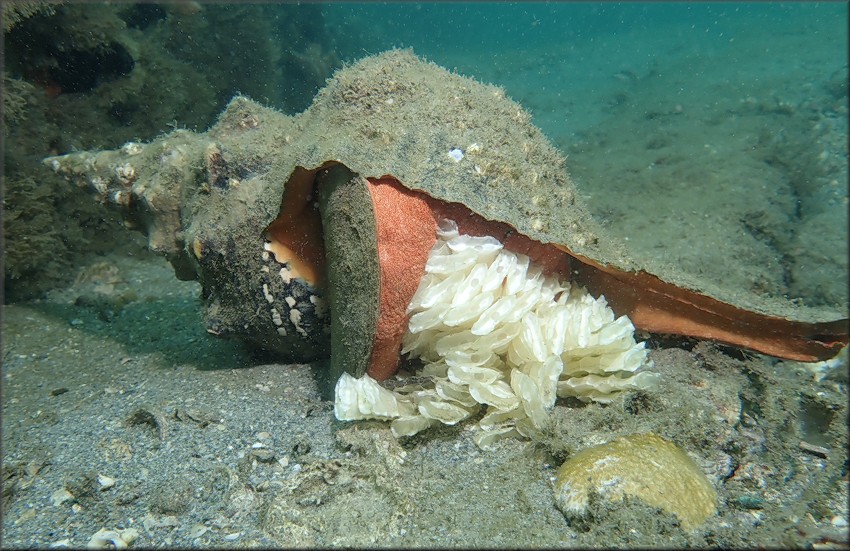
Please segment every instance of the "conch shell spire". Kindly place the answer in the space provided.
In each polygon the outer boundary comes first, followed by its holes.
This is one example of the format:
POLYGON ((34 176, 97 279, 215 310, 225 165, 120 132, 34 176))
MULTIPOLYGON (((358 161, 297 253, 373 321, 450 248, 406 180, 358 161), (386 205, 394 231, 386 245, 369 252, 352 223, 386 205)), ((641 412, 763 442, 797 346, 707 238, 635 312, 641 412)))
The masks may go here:
POLYGON ((116 150, 82 152, 46 159, 45 163, 56 172, 90 190, 100 202, 120 210, 126 225, 147 235, 150 250, 167 258, 173 265, 178 279, 194 280, 198 277, 186 254, 186 245, 182 238, 181 208, 187 187, 201 175, 199 164, 203 151, 197 134, 181 130, 173 133, 163 140, 148 144, 129 142, 116 150))

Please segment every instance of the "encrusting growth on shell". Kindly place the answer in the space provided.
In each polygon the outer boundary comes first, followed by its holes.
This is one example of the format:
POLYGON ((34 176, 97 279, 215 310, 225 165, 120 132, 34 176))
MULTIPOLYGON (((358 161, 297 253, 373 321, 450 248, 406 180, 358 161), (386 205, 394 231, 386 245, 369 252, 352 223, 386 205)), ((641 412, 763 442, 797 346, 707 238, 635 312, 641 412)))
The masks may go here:
POLYGON ((374 419, 392 420, 392 432, 397 436, 412 435, 438 422, 451 425, 471 417, 484 405, 487 413, 476 424, 475 443, 484 448, 500 437, 514 435, 531 436, 541 429, 557 397, 572 396, 584 401, 608 402, 620 391, 651 388, 660 376, 642 369, 652 367, 643 344, 634 341, 634 328, 626 315, 616 318, 603 297, 594 298, 583 288, 547 275, 525 255, 510 252, 495 238, 460 235, 455 223, 446 219, 437 231, 437 240, 428 257, 423 278, 407 309, 410 318, 401 353, 421 360, 424 366, 419 374, 429 380, 388 390, 367 376, 357 379, 344 373, 336 385, 335 414, 341 420, 374 419))

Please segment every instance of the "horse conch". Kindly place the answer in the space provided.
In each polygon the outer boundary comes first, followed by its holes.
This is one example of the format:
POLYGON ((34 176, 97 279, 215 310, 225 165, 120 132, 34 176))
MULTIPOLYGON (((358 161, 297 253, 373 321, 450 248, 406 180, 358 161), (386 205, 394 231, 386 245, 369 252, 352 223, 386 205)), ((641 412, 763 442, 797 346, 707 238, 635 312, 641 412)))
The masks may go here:
MULTIPOLYGON (((93 191, 102 202, 121 210, 127 223, 145 233, 151 250, 168 258, 178 278, 201 282, 207 331, 217 336, 244 339, 279 355, 282 360, 304 362, 329 357, 334 379, 344 373, 384 380, 398 369, 402 349, 428 348, 406 336, 415 309, 411 306, 430 265, 454 263, 472 271, 478 256, 428 260, 440 234, 481 238, 487 241, 456 241, 452 251, 472 249, 486 256, 493 272, 499 248, 514 256, 499 262, 523 265, 523 273, 541 282, 550 303, 568 303, 569 283, 595 297, 603 295, 617 316, 600 323, 612 330, 616 321, 624 328, 705 338, 783 358, 812 361, 833 357, 847 342, 847 320, 840 315, 739 294, 682 273, 649 273, 616 240, 606 237, 577 196, 565 170, 563 157, 530 122, 530 116, 501 90, 449 72, 398 49, 371 57, 339 71, 304 113, 290 117, 240 96, 233 99, 212 128, 202 134, 180 129, 146 143, 129 143, 113 151, 79 152, 44 160, 55 171, 93 191)), ((539 327, 512 326, 506 301, 499 322, 530 335, 504 355, 539 354, 534 331, 548 331, 538 310, 531 310, 539 327)), ((472 328, 501 299, 490 296, 463 307, 478 308, 475 321, 455 312, 458 331, 476 334, 472 328)), ((473 300, 488 286, 465 271, 465 300, 473 300)), ((497 323, 480 322, 476 332, 496 331, 497 323)), ((445 316, 451 304, 431 316, 445 316)), ((489 286, 510 284, 504 278, 489 286)))

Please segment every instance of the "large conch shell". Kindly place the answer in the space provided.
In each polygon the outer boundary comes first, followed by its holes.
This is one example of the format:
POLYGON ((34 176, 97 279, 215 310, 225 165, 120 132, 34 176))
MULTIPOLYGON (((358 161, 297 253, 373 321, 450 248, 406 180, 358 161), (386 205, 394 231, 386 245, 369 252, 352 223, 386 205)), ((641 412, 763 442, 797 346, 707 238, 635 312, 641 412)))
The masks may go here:
POLYGON ((710 339, 784 358, 812 361, 833 357, 847 341, 847 319, 838 314, 747 295, 685 273, 649 273, 614 240, 605 236, 578 199, 564 168, 564 159, 530 121, 530 116, 499 89, 450 73, 405 51, 389 51, 339 71, 306 112, 292 118, 240 96, 233 99, 214 126, 203 134, 180 129, 146 144, 130 143, 115 151, 82 152, 46 159, 48 166, 96 192, 102 202, 121 208, 127 223, 147 233, 150 249, 168 257, 180 279, 197 279, 202 284, 206 326, 213 335, 244 338, 291 361, 309 361, 330 356, 333 378, 344 372, 384 379, 397 370, 401 338, 406 322, 404 308, 417 286, 439 217, 455 219, 464 233, 494 235, 513 249, 586 286, 594 295, 604 294, 616 314, 627 314, 638 329, 710 339))

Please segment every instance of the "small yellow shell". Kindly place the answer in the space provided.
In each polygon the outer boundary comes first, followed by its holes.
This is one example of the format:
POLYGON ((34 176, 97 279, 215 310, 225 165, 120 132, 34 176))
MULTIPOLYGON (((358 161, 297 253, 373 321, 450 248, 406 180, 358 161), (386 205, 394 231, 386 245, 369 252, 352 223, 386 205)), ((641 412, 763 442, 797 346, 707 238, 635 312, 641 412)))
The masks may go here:
POLYGON ((716 512, 717 494, 709 481, 687 454, 674 444, 654 434, 649 433, 619 437, 608 443, 583 450, 564 463, 558 472, 554 490, 557 505, 566 514, 584 514, 591 491, 613 502, 621 501, 624 496, 635 497, 650 505, 676 515, 684 528, 690 530, 698 527, 716 512))

